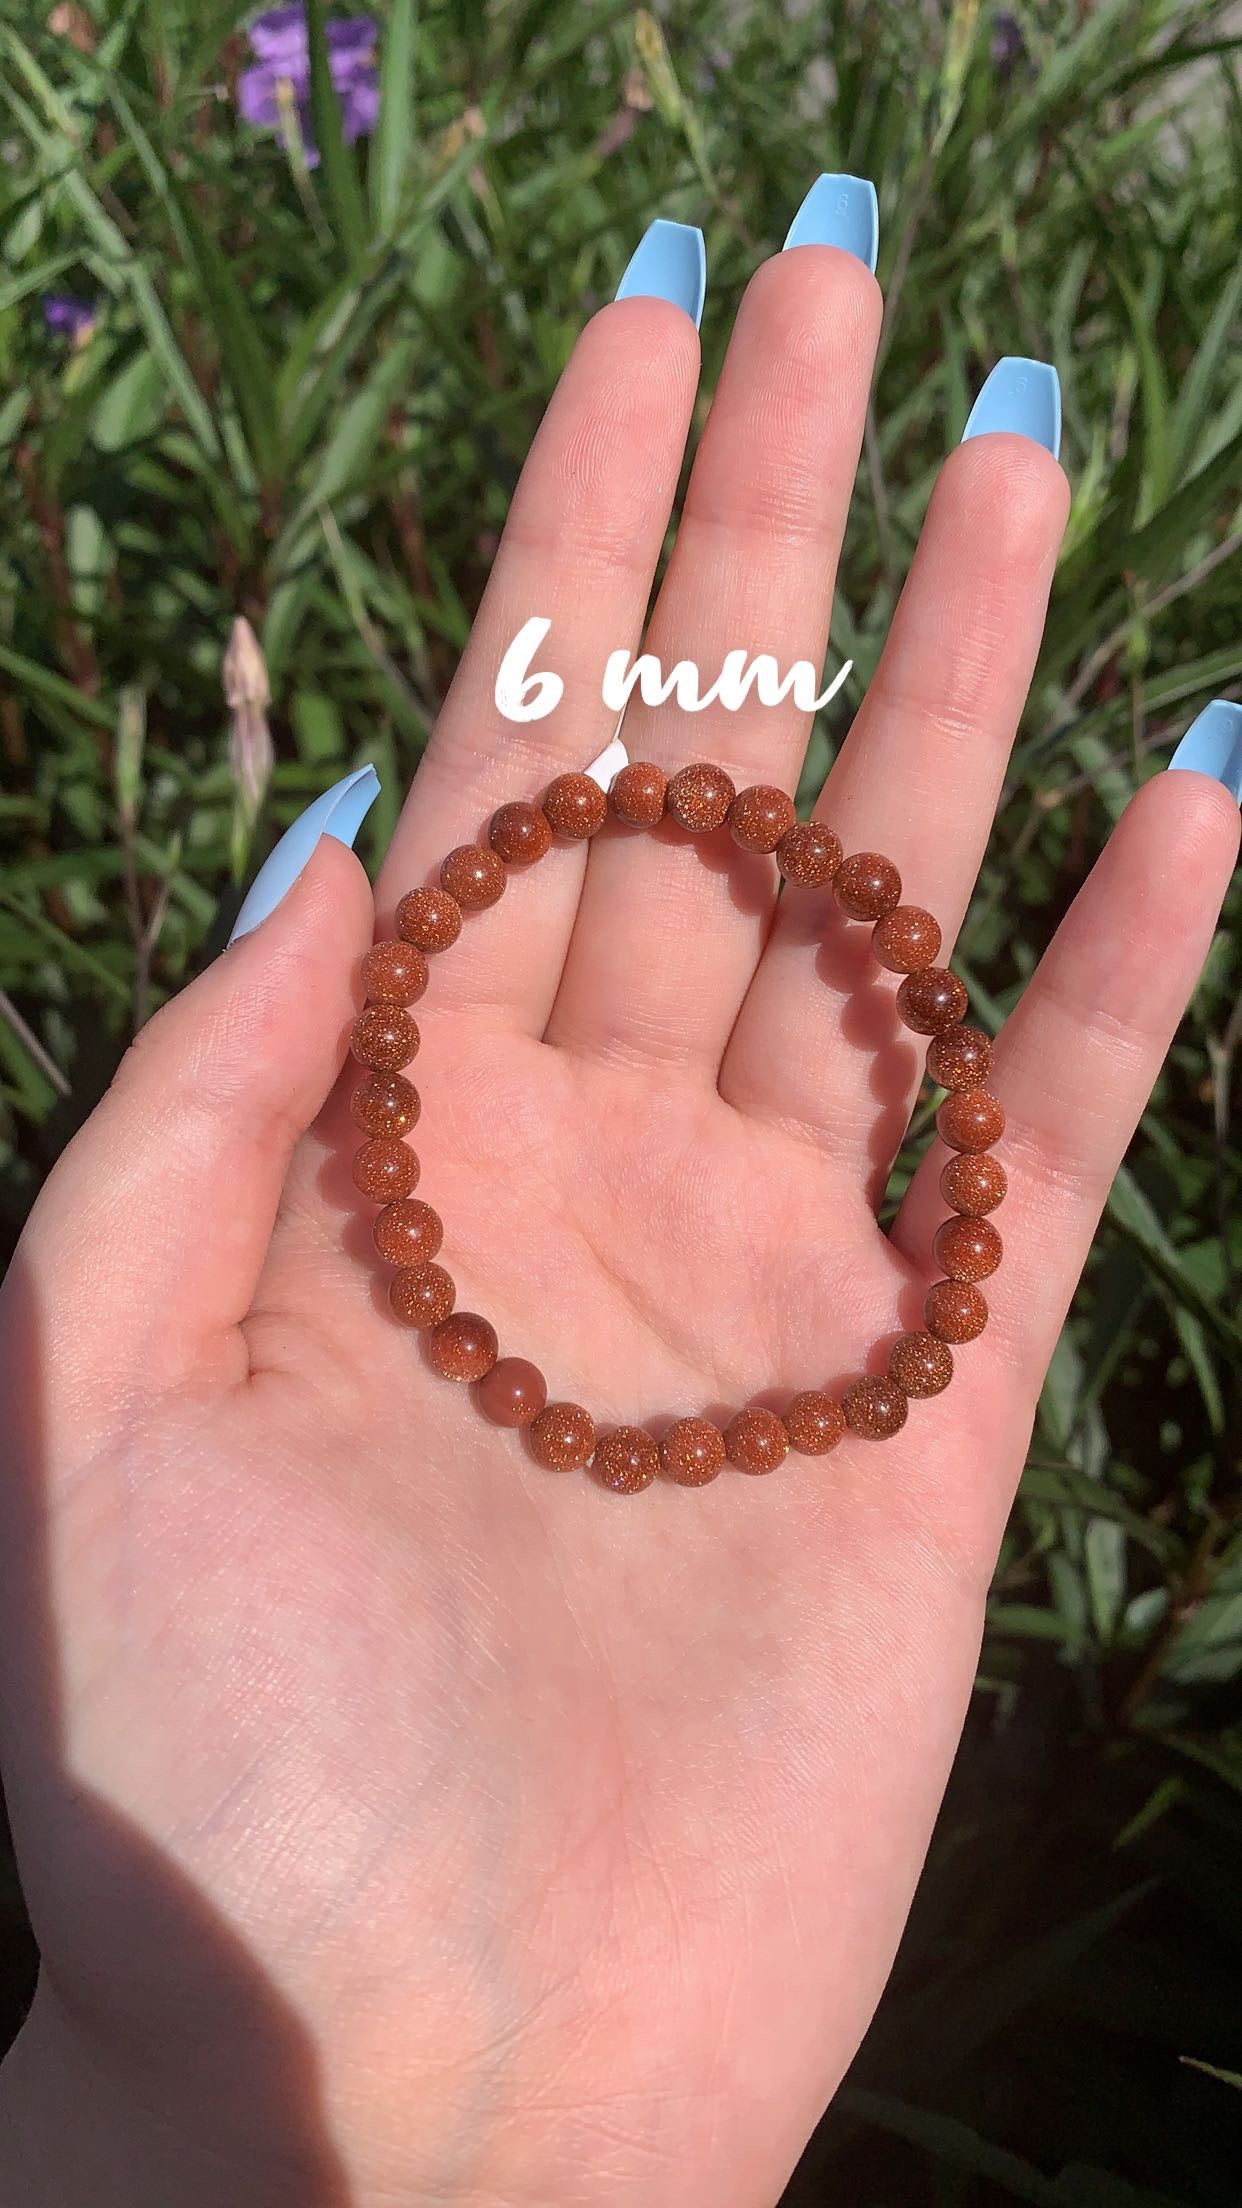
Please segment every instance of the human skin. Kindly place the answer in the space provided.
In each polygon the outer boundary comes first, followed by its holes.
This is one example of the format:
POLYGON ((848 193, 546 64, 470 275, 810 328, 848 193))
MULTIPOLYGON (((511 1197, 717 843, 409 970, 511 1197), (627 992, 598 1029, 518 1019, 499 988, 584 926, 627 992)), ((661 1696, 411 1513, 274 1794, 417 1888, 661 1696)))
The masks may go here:
MULTIPOLYGON (((638 639, 682 455, 699 362, 691 321, 659 300, 627 299, 588 324, 535 443, 477 624, 372 896, 356 859, 327 841, 280 906, 152 1021, 40 1196, 3 1294, 0 1394, 17 1416, 0 1506, 3 1761, 17 1847, 44 1964, 34 2011, 0 2077, 0 2174, 7 2197, 59 2208, 287 2208, 770 2208, 869 2022, 907 1913, 971 1691, 986 1591, 1046 1368, 1109 1186, 1200 968, 1238 848, 1238 807, 1204 775, 1161 776, 1136 796, 1000 1038, 992 1083, 1007 1111, 1003 1266, 986 1285, 992 1323, 898 1437, 688 1493, 662 1481, 633 1499, 542 1471, 391 1323, 350 1178, 345 1041, 371 925, 497 806, 592 758, 611 734, 598 689, 607 654, 638 639), (532 613, 549 616, 566 698, 549 720, 511 727, 491 699, 502 651, 532 613)), ((817 891, 775 902, 773 862, 672 836, 607 833, 593 847, 558 846, 436 963, 420 1019, 421 1193, 442 1213, 459 1300, 602 1418, 656 1419, 857 1373, 918 1311, 942 1204, 935 1144, 886 1239, 873 1212, 922 1064, 866 945, 817 891)), ((1068 493, 1058 464, 1027 439, 988 435, 948 459, 883 659, 821 801, 848 849, 881 848, 952 939, 968 901, 1035 659, 1068 493)), ((739 643, 822 665, 835 565, 860 444, 881 305, 874 279, 849 255, 808 245, 760 267, 744 298, 647 644, 712 670, 739 643)), ((630 714, 630 753, 794 788, 808 729, 793 710, 630 714)))

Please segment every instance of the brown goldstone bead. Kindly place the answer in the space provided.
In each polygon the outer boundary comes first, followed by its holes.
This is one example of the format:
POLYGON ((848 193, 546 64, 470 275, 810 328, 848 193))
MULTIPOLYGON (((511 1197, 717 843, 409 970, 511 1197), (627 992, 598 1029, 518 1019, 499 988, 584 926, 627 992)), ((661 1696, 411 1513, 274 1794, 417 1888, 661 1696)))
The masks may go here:
POLYGON ((415 1087, 401 1074, 370 1073, 354 1090, 349 1105, 356 1126, 368 1134, 398 1136, 410 1131, 417 1124, 421 1111, 421 1101, 415 1087))
POLYGON ((612 783, 608 794, 611 807, 616 817, 627 825, 646 828, 656 826, 664 815, 667 777, 659 766, 646 761, 632 761, 620 770, 612 783))
POLYGON ((894 863, 880 853, 862 852, 845 858, 834 874, 834 890, 842 911, 854 920, 879 921, 899 904, 901 893, 901 876, 894 863))
POLYGON ((1003 1253, 1003 1242, 997 1230, 988 1219, 956 1216, 940 1224, 933 1241, 933 1254, 944 1273, 952 1279, 973 1284, 995 1272, 1003 1253))
POLYGON ((353 1160, 353 1179, 362 1194, 374 1200, 386 1203, 406 1195, 416 1185, 419 1169, 417 1157, 398 1139, 383 1136, 371 1138, 360 1147, 353 1160))
POLYGON ((619 1426, 606 1432, 598 1438, 592 1464, 593 1473, 605 1486, 618 1493, 628 1494, 642 1491, 652 1483, 659 1471, 659 1452, 655 1441, 644 1429, 633 1426, 619 1426))
POLYGON ((928 1330, 942 1340, 954 1344, 963 1344, 975 1339, 986 1326, 988 1315, 986 1300, 977 1287, 963 1281, 945 1279, 933 1283, 926 1295, 923 1314, 928 1330))
POLYGON ((453 1310, 456 1292, 452 1278, 442 1266, 433 1262, 422 1267, 405 1268, 394 1275, 389 1288, 390 1304, 395 1314, 404 1324, 417 1328, 429 1328, 439 1325, 453 1310))
POLYGON ((942 1340, 928 1332, 916 1332, 902 1336, 889 1351, 888 1373, 908 1397, 927 1398, 937 1394, 947 1387, 953 1376, 953 1361, 950 1349, 942 1340))
POLYGON ((462 909, 472 911, 486 909, 495 903, 503 892, 506 880, 505 866, 499 855, 488 846, 474 844, 456 847, 442 862, 440 871, 441 883, 462 909))
POLYGON ((428 978, 427 962, 421 950, 405 941, 385 941, 377 944, 365 954, 361 966, 361 980, 367 997, 375 1003, 405 1005, 414 1002, 424 994, 428 978))
POLYGON ((988 1154, 959 1154, 947 1161, 940 1177, 940 1190, 952 1209, 967 1216, 980 1217, 989 1213, 1001 1203, 1007 1190, 1007 1177, 1003 1166, 988 1154))
POLYGON ((774 852, 784 836, 796 822, 796 812, 793 800, 787 793, 773 786, 759 785, 743 789, 733 800, 727 817, 734 841, 743 849, 751 853, 770 854, 774 852))
POLYGON ((577 1469, 585 1465, 593 1455, 596 1444, 595 1423, 590 1413, 581 1405, 571 1401, 558 1401, 547 1405, 529 1428, 531 1450, 537 1462, 546 1468, 559 1471, 577 1469))
POLYGON ((959 1025, 937 1035, 930 1046, 927 1059, 927 1072, 933 1082, 952 1092, 963 1092, 986 1081, 991 1066, 992 1046, 986 1034, 973 1026, 959 1025))
POLYGON ((399 934, 425 952, 439 952, 451 947, 461 933, 462 913, 456 898, 441 885, 423 887, 407 893, 398 904, 396 918, 399 934))
POLYGON ((413 1059, 419 1047, 419 1030, 412 1016, 401 1007, 378 1005, 367 1007, 355 1021, 351 1032, 350 1049, 356 1061, 374 1071, 397 1072, 413 1059))
POLYGON ((543 811, 549 824, 556 834, 567 840, 585 840, 595 835, 602 826, 607 816, 607 797, 596 782, 585 773, 567 773, 555 779, 544 794, 543 811))
POLYGON ((852 1383, 845 1391, 842 1406, 846 1423, 852 1432, 862 1438, 881 1439, 890 1437, 904 1426, 907 1416, 907 1401, 903 1389, 890 1379, 881 1377, 863 1377, 852 1383))
POLYGON ((800 1454, 814 1456, 826 1453, 838 1443, 846 1430, 843 1412, 834 1398, 820 1390, 806 1390, 795 1397, 784 1414, 784 1423, 792 1448, 800 1454))
POLYGON ((725 1442, 720 1428, 704 1418, 692 1416, 677 1421, 670 1427, 659 1444, 660 1462, 665 1475, 678 1484, 697 1487, 706 1484, 718 1475, 726 1460, 725 1442))
POLYGON ((432 1332, 430 1346, 431 1360, 444 1377, 463 1382, 473 1382, 481 1379, 497 1361, 498 1342, 495 1330, 487 1320, 478 1313, 457 1311, 441 1321, 432 1332))
POLYGON ((433 1208, 418 1198, 409 1196, 391 1204, 377 1216, 373 1228, 373 1238, 377 1251, 388 1262, 397 1266, 416 1268, 427 1265, 439 1252, 443 1239, 443 1223, 433 1208))
POLYGON ((696 834, 712 832, 720 827, 728 815, 736 793, 732 780, 721 768, 709 762, 694 762, 682 768, 669 779, 666 794, 667 809, 688 832, 696 834))
POLYGON ((725 1446, 729 1461, 738 1469, 749 1474, 766 1474, 778 1468, 789 1452, 789 1436, 779 1417, 766 1408, 745 1407, 735 1415, 725 1430, 725 1446))
POLYGON ((508 866, 525 866, 543 857, 552 846, 552 830, 542 809, 523 801, 515 801, 502 806, 493 816, 488 830, 490 846, 508 866))
POLYGON ((872 937, 872 950, 879 964, 890 971, 909 974, 932 966, 939 952, 942 939, 941 930, 933 915, 917 906, 899 905, 875 924, 872 937))
POLYGON ((518 1428, 530 1425, 544 1409, 547 1397, 547 1383, 539 1368, 529 1361, 518 1357, 506 1357, 494 1364, 479 1384, 479 1404, 487 1417, 501 1427, 518 1428))
POLYGON ((967 991, 961 981, 946 968, 929 967, 907 975, 896 993, 897 1010, 904 1024, 916 1033, 934 1035, 960 1023, 969 1002, 967 991))
POLYGON ((833 830, 821 821, 794 822, 781 839, 776 852, 778 866, 783 877, 796 887, 821 887, 831 880, 842 862, 843 848, 840 839, 833 830))
POLYGON ((1006 1122, 1004 1110, 998 1099, 985 1089, 976 1087, 964 1092, 949 1094, 940 1106, 936 1116, 937 1129, 942 1139, 955 1151, 977 1153, 990 1149, 1002 1136, 1006 1122))

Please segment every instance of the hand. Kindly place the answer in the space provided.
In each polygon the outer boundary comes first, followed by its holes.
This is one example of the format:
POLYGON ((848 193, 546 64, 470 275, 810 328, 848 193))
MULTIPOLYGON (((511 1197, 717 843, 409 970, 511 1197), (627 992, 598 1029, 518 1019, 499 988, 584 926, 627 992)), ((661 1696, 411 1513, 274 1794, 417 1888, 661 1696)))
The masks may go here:
MULTIPOLYGON (((1048 1359, 1114 1173, 1198 971, 1238 845, 1238 810, 1215 782, 1179 773, 1139 793, 1000 1040, 993 1084, 1007 1109, 1004 1265, 987 1287, 992 1323, 898 1437, 690 1493, 661 1481, 632 1501, 542 1470, 440 1378, 390 1316, 348 1164, 355 1140, 339 1074, 373 908, 357 861, 327 841, 277 911, 153 1020, 41 1196, 6 1289, 2 1394, 18 1415, 4 1491, 5 1774, 45 1975, 0 2095, 10 2164, 59 2203, 538 2204, 769 2208, 868 2023, 906 1914, 970 1693, 985 1593, 1048 1359)), ((442 1212, 459 1299, 602 1418, 650 1419, 843 1377, 919 1315, 945 1152, 933 1145, 886 1240, 873 1209, 920 1074, 866 942, 818 892, 774 902, 775 869, 727 843, 608 832, 592 847, 559 847, 437 961, 420 1017, 421 1193, 442 1212)), ((598 691, 606 654, 637 638, 674 491, 698 370, 690 319, 657 299, 610 305, 585 330, 531 453, 473 638, 413 788, 377 892, 382 933, 399 896, 501 803, 591 759, 611 734, 598 691), (500 654, 532 612, 550 616, 566 700, 549 720, 511 728, 490 702, 500 654)), ((821 801, 848 848, 885 849, 951 938, 967 903, 1035 657, 1068 494, 1059 466, 1029 438, 977 438, 945 465, 882 663, 821 801)), ((713 673, 736 646, 822 663, 836 559, 859 450, 881 300, 859 261, 810 245, 760 267, 743 302, 648 645, 713 673)), ((794 786, 808 730, 793 710, 629 716, 631 756, 715 757, 736 779, 794 786)))

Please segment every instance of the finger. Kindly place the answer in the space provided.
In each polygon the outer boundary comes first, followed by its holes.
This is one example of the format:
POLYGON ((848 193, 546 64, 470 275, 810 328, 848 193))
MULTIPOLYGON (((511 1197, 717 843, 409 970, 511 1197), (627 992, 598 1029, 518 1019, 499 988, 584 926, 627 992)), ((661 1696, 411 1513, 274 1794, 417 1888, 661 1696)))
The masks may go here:
MULTIPOLYGON (((773 654, 783 675, 800 658, 822 669, 837 559, 857 464, 881 311, 879 288, 862 260, 831 246, 807 245, 764 263, 747 288, 690 481, 675 547, 644 646, 668 670, 682 658, 695 662, 705 692, 728 654, 743 648, 773 654)), ((770 922, 777 881, 773 860, 744 853, 725 836, 695 848, 678 832, 637 839, 621 831, 596 842, 549 1038, 576 1049, 635 1059, 695 1056, 715 1070, 770 922)), ((794 788, 809 733, 809 716, 789 699, 779 707, 762 706, 752 693, 740 710, 629 706, 624 738, 631 758, 653 757, 669 770, 695 759, 714 759, 740 787, 760 781, 794 788)))

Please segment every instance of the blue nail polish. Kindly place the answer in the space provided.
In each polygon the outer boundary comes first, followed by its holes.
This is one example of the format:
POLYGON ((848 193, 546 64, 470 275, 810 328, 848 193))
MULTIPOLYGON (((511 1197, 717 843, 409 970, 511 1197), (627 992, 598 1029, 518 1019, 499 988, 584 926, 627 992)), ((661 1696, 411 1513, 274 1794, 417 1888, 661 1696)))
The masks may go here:
POLYGON ((869 180, 843 174, 821 173, 796 211, 782 249, 808 244, 830 245, 854 254, 874 273, 878 254, 879 226, 878 200, 874 186, 869 180))
POLYGON ((1061 431, 1061 403, 1059 379, 1055 369, 1048 364, 1019 357, 1006 357, 999 361, 986 380, 976 400, 963 433, 962 442, 984 434, 1000 431, 1026 435, 1058 457, 1061 431))
POLYGON ((617 300, 636 296, 660 297, 683 309, 699 327, 706 292, 706 260, 703 234, 697 227, 659 217, 651 223, 634 251, 615 293, 617 300))
POLYGON ((345 777, 313 801, 291 825, 268 856, 245 897, 230 938, 230 944, 253 930, 274 910, 304 870, 322 836, 326 834, 351 848, 364 818, 381 789, 377 771, 369 764, 345 777))
POLYGON ((1169 763, 1169 769, 1193 770, 1216 779, 1242 804, 1242 705, 1222 698, 1210 702, 1197 716, 1179 742, 1169 763))

